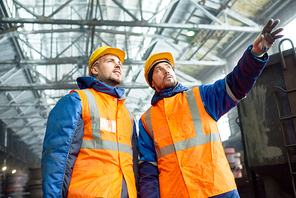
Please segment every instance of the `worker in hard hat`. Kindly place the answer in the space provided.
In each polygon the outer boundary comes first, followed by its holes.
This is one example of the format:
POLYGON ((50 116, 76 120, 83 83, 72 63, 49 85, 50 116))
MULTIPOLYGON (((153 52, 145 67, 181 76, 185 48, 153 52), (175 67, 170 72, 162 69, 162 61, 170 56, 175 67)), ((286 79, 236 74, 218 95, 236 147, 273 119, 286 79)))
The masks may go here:
POLYGON ((49 114, 43 148, 42 159, 42 174, 43 180, 42 185, 43 197, 106 197, 133 198, 137 197, 136 182, 134 170, 137 174, 136 167, 138 163, 136 151, 136 128, 133 116, 125 107, 123 98, 124 90, 115 87, 122 82, 122 66, 125 56, 125 52, 119 49, 105 46, 94 51, 89 60, 89 76, 79 77, 77 80, 78 85, 81 90, 74 91, 60 99, 56 105, 49 114))
POLYGON ((270 20, 266 25, 254 43, 248 47, 235 68, 223 79, 217 81, 213 84, 196 87, 192 89, 187 88, 177 81, 175 73, 175 65, 172 53, 166 52, 153 54, 146 60, 144 71, 145 78, 149 86, 155 90, 151 103, 151 107, 142 115, 139 121, 139 128, 138 145, 140 154, 139 169, 140 178, 139 182, 140 196, 144 198, 165 198, 169 197, 188 198, 206 198, 210 197, 223 198, 238 198, 239 194, 236 188, 235 180, 225 156, 217 125, 219 118, 237 105, 239 101, 246 97, 263 69, 268 59, 267 51, 272 45, 275 40, 283 36, 278 34, 284 29, 280 28, 274 31, 273 30, 280 20, 270 20))

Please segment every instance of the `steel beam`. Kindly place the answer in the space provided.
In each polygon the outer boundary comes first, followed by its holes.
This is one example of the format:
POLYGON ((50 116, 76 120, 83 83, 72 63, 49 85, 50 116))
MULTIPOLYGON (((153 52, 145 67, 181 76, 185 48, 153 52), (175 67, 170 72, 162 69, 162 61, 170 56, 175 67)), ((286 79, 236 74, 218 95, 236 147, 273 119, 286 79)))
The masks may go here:
MULTIPOLYGON (((1 84, 0 91, 11 91, 30 90, 61 90, 63 89, 68 90, 79 89, 77 85, 78 84, 30 84, 24 85, 2 85, 1 84)), ((143 83, 141 84, 137 83, 135 84, 131 84, 125 83, 127 84, 122 84, 119 86, 117 87, 122 88, 130 88, 139 89, 148 88, 148 85, 143 83)))
POLYGON ((130 12, 129 11, 128 9, 127 9, 117 1, 115 0, 111 0, 119 7, 131 17, 135 20, 133 21, 139 21, 136 16, 135 16, 130 12))
POLYGON ((37 15, 25 6, 16 0, 13 0, 13 2, 22 8, 35 17, 40 17, 37 15))
POLYGON ((147 21, 151 21, 153 19, 160 13, 164 10, 166 10, 171 7, 177 2, 181 0, 175 0, 173 1, 172 1, 169 3, 170 4, 160 10, 147 20, 147 21))
POLYGON ((223 11, 228 15, 241 22, 247 25, 255 27, 260 27, 260 25, 259 25, 253 21, 245 17, 244 17, 236 12, 235 13, 232 9, 226 8, 227 9, 223 11))
MULTIPOLYGON (((68 64, 81 64, 88 65, 88 57, 84 56, 83 57, 79 57, 75 56, 77 57, 72 57, 52 58, 35 60, 31 60, 23 59, 18 62, 14 61, 2 61, 1 60, 0 65, 7 65, 11 64, 16 65, 14 64, 25 65, 39 65, 39 66, 43 65, 47 65, 68 64)), ((208 66, 223 66, 227 64, 226 60, 222 59, 218 61, 200 61, 196 60, 184 61, 175 61, 176 66, 177 65, 194 65, 199 66, 197 65, 208 66)), ((142 60, 136 60, 128 59, 124 61, 123 65, 144 65, 146 61, 142 60)))
POLYGON ((47 17, 45 18, 51 18, 52 17, 60 11, 66 6, 74 0, 68 0, 67 2, 62 5, 57 9, 53 12, 47 17))
MULTIPOLYGON (((1 120, 16 119, 47 119, 47 117, 35 116, 2 116, 4 117, 0 117, 1 120)), ((13 128, 12 126, 11 128, 13 128)))
POLYGON ((54 58, 57 58, 70 48, 70 47, 78 41, 83 37, 85 33, 83 33, 73 41, 71 41, 71 44, 64 49, 63 48, 62 52, 61 52, 54 58))
POLYGON ((103 20, 103 16, 102 9, 100 3, 100 2, 101 1, 97 0, 97 5, 99 8, 101 20, 103 20))
POLYGON ((202 30, 214 30, 225 31, 248 32, 261 32, 261 26, 253 26, 255 27, 247 26, 231 26, 227 24, 218 25, 200 24, 188 24, 166 23, 149 23, 145 21, 123 21, 103 20, 93 21, 81 20, 75 20, 53 19, 42 19, 20 18, 11 18, 5 17, 0 19, 0 23, 26 23, 49 24, 69 25, 90 26, 112 26, 116 27, 120 26, 133 27, 142 27, 161 28, 178 29, 195 30, 193 31, 202 30))
POLYGON ((55 104, 43 104, 39 103, 41 104, 36 103, 33 103, 29 104, 31 103, 27 103, 23 104, 25 103, 20 103, 8 104, 0 103, 0 107, 38 107, 42 106, 42 107, 46 106, 50 106, 55 104))
MULTIPOLYGON (((28 84, 24 85, 1 85, 0 90, 1 91, 14 91, 33 90, 70 90, 79 89, 77 85, 78 84, 28 84)), ((118 88, 125 89, 146 89, 149 87, 146 83, 142 83, 134 82, 132 83, 126 82, 117 86, 118 88)), ((188 83, 184 82, 182 83, 183 85, 188 87, 192 87, 200 85, 200 83, 201 82, 197 81, 193 83, 188 83)), ((21 117, 18 117, 18 118, 22 118, 21 117)), ((22 117, 23 118, 25 118, 26 117, 22 117)))
POLYGON ((15 31, 19 28, 24 26, 22 23, 21 25, 10 28, 6 30, 1 31, 0 34, 1 35, 15 31))
POLYGON ((205 15, 209 18, 215 22, 219 23, 221 25, 224 23, 220 21, 217 17, 213 15, 204 8, 202 8, 204 7, 191 0, 189 1, 196 7, 204 12, 205 15))
POLYGON ((23 42, 23 43, 27 45, 27 46, 33 50, 41 56, 45 58, 48 58, 45 56, 31 45, 30 43, 20 38, 17 39, 23 42))

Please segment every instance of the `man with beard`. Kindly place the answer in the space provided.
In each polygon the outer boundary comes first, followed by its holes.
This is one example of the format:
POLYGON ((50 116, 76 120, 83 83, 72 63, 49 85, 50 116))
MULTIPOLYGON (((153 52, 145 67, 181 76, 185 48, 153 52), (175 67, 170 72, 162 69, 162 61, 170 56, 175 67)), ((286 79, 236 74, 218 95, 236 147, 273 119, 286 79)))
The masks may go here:
POLYGON ((239 101, 246 97, 268 60, 267 50, 271 47, 275 40, 284 36, 279 34, 283 29, 273 30, 280 20, 269 20, 253 44, 249 46, 234 69, 223 79, 218 80, 213 84, 201 86, 189 89, 177 82, 174 69, 175 65, 171 53, 165 52, 151 55, 146 61, 144 74, 147 82, 155 91, 151 102, 152 106, 142 115, 139 124, 139 130, 138 145, 140 154, 139 171, 140 176, 139 185, 141 198, 167 198, 171 197, 186 198, 206 198, 210 197, 221 198, 239 198, 234 178, 225 155, 218 131, 217 122, 221 116, 237 105, 239 101))
POLYGON ((74 91, 60 99, 49 115, 48 119, 46 132, 44 140, 42 157, 43 197, 108 197, 135 198, 137 195, 133 165, 137 166, 137 160, 135 136, 136 131, 133 115, 125 108, 123 98, 124 90, 115 87, 122 82, 122 66, 125 56, 125 52, 119 49, 105 46, 94 51, 89 60, 89 76, 79 77, 77 80, 78 85, 81 90, 74 91))

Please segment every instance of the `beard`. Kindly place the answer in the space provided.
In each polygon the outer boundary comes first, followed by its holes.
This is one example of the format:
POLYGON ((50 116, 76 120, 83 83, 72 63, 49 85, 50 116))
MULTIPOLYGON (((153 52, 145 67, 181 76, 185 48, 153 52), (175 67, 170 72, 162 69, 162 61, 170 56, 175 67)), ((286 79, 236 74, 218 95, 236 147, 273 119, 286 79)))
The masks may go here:
POLYGON ((173 87, 177 84, 177 80, 174 78, 172 78, 168 80, 165 78, 164 78, 162 83, 157 85, 157 84, 154 85, 154 89, 158 91, 159 91, 173 87))
POLYGON ((164 82, 164 88, 170 88, 175 86, 177 82, 175 80, 171 80, 173 81, 164 82))
POLYGON ((169 88, 175 86, 177 82, 175 78, 170 74, 169 74, 165 75, 165 76, 163 80, 163 84, 165 88, 169 88), (170 76, 173 77, 168 80, 166 80, 167 76, 170 76))
POLYGON ((114 84, 118 84, 117 85, 121 83, 122 82, 122 78, 120 75, 120 77, 113 73, 110 73, 112 74, 108 77, 108 81, 114 84))
POLYGON ((120 84, 122 80, 117 78, 110 78, 109 80, 117 84, 120 84))

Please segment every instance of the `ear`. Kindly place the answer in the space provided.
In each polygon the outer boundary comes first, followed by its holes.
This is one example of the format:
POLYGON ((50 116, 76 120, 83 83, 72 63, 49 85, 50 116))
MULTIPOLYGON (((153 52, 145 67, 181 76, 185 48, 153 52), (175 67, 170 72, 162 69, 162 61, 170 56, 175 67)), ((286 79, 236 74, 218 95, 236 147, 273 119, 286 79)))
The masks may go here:
POLYGON ((93 75, 97 75, 98 73, 98 68, 94 66, 92 67, 91 68, 91 72, 93 75))
POLYGON ((152 89, 156 90, 155 85, 153 81, 153 79, 151 83, 151 88, 154 88, 152 89))
POLYGON ((152 79, 151 84, 152 89, 154 87, 154 83, 152 79))

